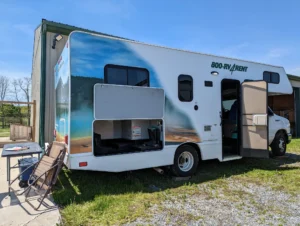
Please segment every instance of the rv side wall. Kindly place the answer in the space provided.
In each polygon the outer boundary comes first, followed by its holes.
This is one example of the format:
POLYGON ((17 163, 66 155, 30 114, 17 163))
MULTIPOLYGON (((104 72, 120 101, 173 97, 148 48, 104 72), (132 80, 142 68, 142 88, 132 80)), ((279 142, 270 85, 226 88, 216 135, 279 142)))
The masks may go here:
POLYGON ((236 79, 242 82, 246 79, 262 80, 264 70, 280 73, 280 84, 270 84, 269 90, 274 92, 285 93, 293 92, 283 68, 240 60, 182 51, 138 43, 80 32, 74 32, 69 36, 70 48, 70 106, 70 135, 71 169, 108 171, 115 172, 167 165, 173 164, 174 156, 177 147, 184 143, 193 143, 199 145, 202 159, 217 159, 222 160, 221 110, 221 81, 225 78, 236 79), (145 84, 154 87, 162 88, 165 92, 164 129, 165 143, 163 151, 137 153, 111 156, 95 157, 92 152, 94 109, 93 86, 98 83, 106 83, 126 85, 140 84, 137 67, 149 73, 149 79, 145 84), (79 168, 79 162, 88 161, 88 166, 84 168, 79 168), (113 65, 109 70, 105 70, 106 65, 113 65))

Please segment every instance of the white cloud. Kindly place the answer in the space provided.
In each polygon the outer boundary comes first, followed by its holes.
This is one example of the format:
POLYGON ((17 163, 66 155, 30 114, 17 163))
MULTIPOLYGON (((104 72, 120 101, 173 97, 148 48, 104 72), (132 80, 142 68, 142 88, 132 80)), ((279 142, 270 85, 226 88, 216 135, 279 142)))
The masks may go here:
MULTIPOLYGON (((30 58, 32 57, 32 53, 31 51, 27 51, 22 49, 17 49, 8 48, 4 49, 1 49, 1 55, 0 57, 4 59, 4 55, 6 57, 15 57, 13 58, 22 57, 30 57, 30 58)), ((2 61, 2 65, 3 64, 6 62, 2 61)), ((1 61, 0 59, 0 63, 1 65, 1 61)))
POLYGON ((2 76, 6 76, 12 79, 17 78, 31 77, 31 68, 30 70, 26 69, 21 70, 16 69, 19 67, 14 67, 13 64, 10 64, 4 61, 0 60, 0 75, 2 76))
POLYGON ((286 48, 276 48, 269 50, 269 51, 266 56, 268 58, 278 58, 283 57, 290 54, 290 50, 286 48))
MULTIPOLYGON (((75 3, 81 10, 86 12, 87 13, 98 14, 113 15, 122 18, 128 19, 131 15, 131 14, 135 12, 135 8, 133 4, 128 0, 120 0, 116 1, 110 0, 100 0, 102 1, 94 0, 87 0, 78 2, 75 3)), ((74 4, 73 2, 72 0, 72 4, 74 4)))
POLYGON ((243 51, 249 47, 251 45, 247 42, 246 42, 232 46, 230 46, 220 50, 218 54, 219 55, 225 56, 228 57, 233 57, 237 58, 241 55, 242 51, 243 51))
MULTIPOLYGON (((260 62, 275 65, 279 65, 283 66, 286 65, 285 61, 286 63, 287 56, 289 56, 292 52, 290 48, 285 48, 280 47, 276 48, 272 48, 267 51, 265 51, 265 54, 257 55, 255 59, 256 59, 257 62, 260 62)), ((259 52, 262 53, 262 51, 259 52)))
POLYGON ((0 69, 0 75, 9 77, 10 79, 19 78, 27 77, 31 77, 31 72, 28 72, 16 70, 0 69))
POLYGON ((287 73, 290 74, 300 76, 300 65, 299 67, 288 69, 287 68, 287 73))
POLYGON ((28 6, 26 6, 23 4, 19 4, 15 2, 7 0, 8 1, 2 1, 4 0, 0 1, 0 9, 3 9, 7 14, 18 15, 25 13, 29 15, 31 14, 32 15, 38 12, 33 8, 28 6))
POLYGON ((18 30, 29 36, 33 36, 34 34, 34 26, 33 26, 29 24, 15 24, 14 23, 13 28, 18 30))

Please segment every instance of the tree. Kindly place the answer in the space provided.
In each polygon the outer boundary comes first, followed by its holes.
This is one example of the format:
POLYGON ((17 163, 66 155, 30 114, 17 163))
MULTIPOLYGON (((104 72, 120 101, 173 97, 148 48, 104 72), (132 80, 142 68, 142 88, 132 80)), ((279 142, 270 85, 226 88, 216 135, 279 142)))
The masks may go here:
MULTIPOLYGON (((26 102, 30 102, 31 81, 31 78, 29 77, 24 77, 23 79, 19 78, 20 79, 14 79, 12 83, 13 87, 13 91, 15 98, 16 101, 19 102, 22 100, 25 100, 26 102)), ((30 125, 30 111, 31 109, 29 104, 27 104, 27 113, 28 125, 30 125)), ((22 117, 21 115, 20 113, 20 117, 22 117)))
POLYGON ((5 98, 7 94, 9 86, 9 78, 5 76, 0 76, 0 98, 2 102, 5 98))
MULTIPOLYGON (((30 103, 30 98, 31 82, 31 78, 29 77, 25 77, 25 79, 24 77, 22 81, 22 79, 18 79, 18 84, 20 88, 23 92, 24 97, 25 95, 26 102, 30 103)), ((31 109, 29 104, 27 104, 27 117, 28 121, 27 119, 28 127, 30 124, 30 117, 31 109)))
MULTIPOLYGON (((9 86, 9 78, 5 76, 1 75, 0 78, 0 100, 3 101, 4 101, 5 98, 7 94, 9 86)), ((2 117, 2 128, 4 128, 4 117, 2 117)), ((3 112, 3 105, 1 102, 1 109, 3 112)))

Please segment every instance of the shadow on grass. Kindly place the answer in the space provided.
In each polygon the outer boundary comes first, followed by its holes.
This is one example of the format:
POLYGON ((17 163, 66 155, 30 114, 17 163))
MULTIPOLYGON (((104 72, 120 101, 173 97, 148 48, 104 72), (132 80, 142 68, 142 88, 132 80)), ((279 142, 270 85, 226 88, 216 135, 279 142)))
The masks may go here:
POLYGON ((300 155, 294 154, 288 154, 285 156, 276 158, 264 159, 244 159, 227 162, 220 162, 216 160, 206 161, 201 162, 197 172, 189 181, 175 181, 168 175, 160 175, 152 169, 141 170, 119 173, 110 173, 87 171, 72 171, 65 169, 60 174, 53 196, 56 202, 60 205, 64 206, 74 202, 79 204, 85 202, 93 200, 95 196, 104 195, 116 195, 141 192, 146 193, 154 192, 153 187, 163 190, 171 188, 175 188, 183 185, 187 183, 193 184, 197 184, 221 178, 225 178, 237 175, 241 175, 253 170, 258 169, 268 171, 285 171, 299 169, 299 166, 290 167, 286 164, 300 163, 300 155))

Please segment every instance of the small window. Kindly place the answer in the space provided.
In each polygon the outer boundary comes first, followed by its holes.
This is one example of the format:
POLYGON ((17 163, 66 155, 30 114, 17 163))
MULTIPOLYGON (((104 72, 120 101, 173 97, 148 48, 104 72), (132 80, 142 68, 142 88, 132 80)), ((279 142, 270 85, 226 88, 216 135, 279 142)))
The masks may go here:
POLYGON ((280 80, 279 74, 274 72, 269 72, 265 71, 263 74, 263 80, 269 83, 278 84, 279 84, 280 80))
POLYGON ((213 82, 211 81, 205 81, 205 86, 208 87, 213 87, 213 82))
POLYGON ((104 77, 105 83, 112 84, 124 85, 137 86, 149 86, 149 74, 148 70, 141 68, 130 67, 114 65, 106 65, 104 71, 104 77))
POLYGON ((179 75, 178 80, 178 97, 180 101, 185 102, 189 102, 193 100, 193 78, 189 75, 179 75))

